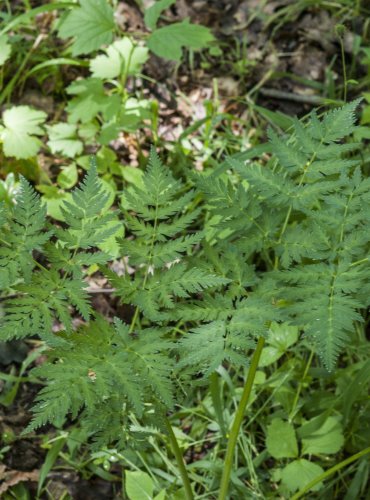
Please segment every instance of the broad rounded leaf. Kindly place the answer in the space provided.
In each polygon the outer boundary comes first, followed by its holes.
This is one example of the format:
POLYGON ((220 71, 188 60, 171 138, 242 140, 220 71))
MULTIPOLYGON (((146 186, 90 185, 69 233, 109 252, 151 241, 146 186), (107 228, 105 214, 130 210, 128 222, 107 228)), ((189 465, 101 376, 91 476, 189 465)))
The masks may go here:
POLYGON ((111 43, 115 27, 113 11, 107 0, 80 0, 80 7, 72 10, 63 22, 59 30, 59 37, 64 38, 74 37, 75 40, 72 46, 72 55, 75 56, 82 54, 88 54, 95 50, 99 49, 102 45, 111 43))
POLYGON ((36 155, 42 144, 40 140, 34 136, 43 134, 43 129, 39 126, 44 123, 47 116, 43 111, 36 110, 26 106, 16 106, 6 110, 3 114, 3 118, 4 128, 1 130, 0 135, 3 145, 4 152, 6 156, 13 156, 19 159, 24 159, 36 155))
POLYGON ((64 189, 69 189, 71 188, 77 183, 78 179, 78 175, 77 168, 75 163, 72 163, 72 164, 63 168, 57 177, 58 185, 64 189))
POLYGON ((342 427, 337 418, 333 417, 328 417, 321 427, 302 440, 302 454, 333 454, 338 452, 342 447, 344 443, 344 439, 342 427))
POLYGON ((266 447, 271 456, 277 459, 282 458, 293 458, 298 456, 298 449, 294 427, 289 423, 275 417, 267 428, 266 447))
POLYGON ((107 95, 104 89, 103 82, 97 78, 89 78, 75 81, 67 88, 67 93, 75 96, 68 102, 67 109, 69 115, 68 120, 71 124, 80 121, 83 123, 87 123, 91 121, 101 112, 105 120, 110 120, 120 109, 121 97, 117 95, 107 95))
POLYGON ((83 150, 83 143, 78 139, 77 132, 77 128, 75 124, 62 123, 58 123, 47 127, 49 138, 48 145, 53 153, 61 153, 65 156, 72 158, 76 156, 81 154, 83 150))
POLYGON ((90 61, 90 69, 94 77, 103 78, 115 78, 122 74, 128 74, 126 75, 136 74, 141 71, 142 66, 148 58, 148 50, 146 47, 136 46, 133 44, 130 38, 126 37, 115 42, 106 49, 106 55, 100 55, 90 61))
POLYGON ((148 39, 147 44, 150 50, 160 57, 171 60, 180 61, 183 48, 200 49, 207 47, 210 42, 214 39, 209 29, 203 26, 189 23, 188 21, 183 21, 155 30, 148 39))
POLYGON ((0 35, 0 66, 3 65, 10 56, 11 52, 11 47, 9 43, 8 42, 8 38, 6 35, 2 35, 1 37, 0 35))
POLYGON ((269 333, 267 344, 262 353, 259 366, 264 367, 269 365, 276 361, 287 351, 289 347, 297 342, 298 338, 298 328, 295 326, 291 326, 285 323, 279 324, 275 322, 272 322, 269 333))
POLYGON ((154 485, 153 481, 150 476, 146 473, 141 471, 125 471, 126 485, 126 492, 130 500, 152 500, 153 496, 154 489, 154 485))
MULTIPOLYGON (((282 472, 282 483, 288 488, 290 492, 294 492, 302 488, 306 485, 312 480, 316 478, 321 475, 324 471, 320 466, 315 463, 310 462, 304 459, 300 459, 292 462, 285 467, 282 472)), ((322 483, 319 483, 313 487, 311 491, 317 491, 322 487, 322 483)))
POLYGON ((158 0, 145 11, 144 20, 147 27, 152 30, 156 29, 157 22, 162 12, 167 9, 177 1, 175 0, 158 0))

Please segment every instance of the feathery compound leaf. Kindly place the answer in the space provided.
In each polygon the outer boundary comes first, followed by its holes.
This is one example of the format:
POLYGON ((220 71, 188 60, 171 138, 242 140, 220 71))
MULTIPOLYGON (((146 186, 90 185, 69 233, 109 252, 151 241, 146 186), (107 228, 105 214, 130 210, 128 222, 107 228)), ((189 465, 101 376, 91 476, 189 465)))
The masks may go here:
MULTIPOLYGON (((27 181, 21 176, 20 185, 20 190, 17 196, 15 205, 9 211, 9 222, 0 229, 0 235, 2 242, 0 248, 0 279, 4 288, 9 286, 21 277, 27 282, 30 280, 32 271, 35 266, 33 255, 33 250, 41 250, 45 242, 48 241, 52 233, 44 231, 46 223, 46 206, 42 205, 39 197, 27 181)), ((3 214, 6 215, 7 210, 3 207, 3 214)))
POLYGON ((199 210, 186 211, 194 196, 193 192, 182 193, 183 187, 162 164, 153 149, 150 155, 149 165, 143 180, 142 188, 136 187, 125 196, 130 212, 125 214, 126 225, 135 239, 126 239, 120 243, 123 254, 128 256, 129 263, 137 266, 134 277, 125 276, 119 279, 108 271, 108 276, 122 301, 136 306, 146 318, 154 322, 164 321, 168 318, 174 319, 174 313, 168 314, 168 310, 175 309, 175 302, 186 299, 211 287, 220 287, 229 283, 229 280, 214 273, 188 266, 187 254, 204 238, 202 233, 181 235, 199 214, 199 210))
MULTIPOLYGON (((275 301, 280 298, 284 307, 278 309, 282 317, 303 327, 307 336, 316 346, 326 366, 331 370, 356 322, 362 320, 359 309, 367 306, 368 259, 363 257, 368 253, 370 221, 370 181, 363 178, 354 155, 358 145, 337 143, 355 130, 355 112, 358 100, 325 114, 320 121, 315 113, 311 114, 306 124, 295 120, 291 134, 281 137, 269 131, 271 148, 274 158, 263 165, 235 160, 227 161, 232 170, 226 175, 223 170, 207 187, 207 177, 203 175, 198 185, 206 194, 211 213, 210 221, 216 220, 212 228, 212 244, 221 249, 234 245, 246 258, 257 259, 274 272, 258 273, 258 288, 248 291, 248 300, 262 295, 275 301), (243 181, 249 183, 242 192, 243 181)), ((235 326, 240 329, 239 340, 243 341, 242 330, 262 334, 265 328, 263 322, 258 326, 254 315, 258 308, 244 314, 238 310, 229 313, 230 323, 227 329, 231 335, 235 326)), ((264 319, 278 319, 267 303, 264 307, 271 310, 264 319)), ((228 293, 241 293, 233 284, 228 293)), ((199 317, 198 311, 193 317, 199 317)))
POLYGON ((97 172, 95 159, 92 159, 91 166, 84 180, 79 187, 75 188, 72 192, 72 201, 64 201, 61 210, 65 221, 69 227, 68 229, 57 229, 56 234, 61 242, 65 243, 69 249, 86 249, 98 246, 117 232, 120 224, 109 224, 116 219, 115 212, 106 212, 107 204, 111 195, 104 188, 98 176, 97 172))
POLYGON ((318 264, 302 266, 279 274, 287 286, 284 291, 284 297, 292 302, 289 307, 289 313, 294 317, 297 324, 304 325, 306 335, 317 345, 318 351, 328 370, 333 370, 338 356, 346 342, 347 334, 353 330, 353 322, 363 320, 357 310, 365 305, 354 297, 354 292, 358 291, 366 280, 366 275, 361 277, 363 273, 345 263, 341 263, 338 265, 318 264))
POLYGON ((115 27, 113 11, 109 4, 106 0, 80 0, 80 7, 74 8, 68 15, 59 28, 59 37, 64 38, 75 37, 72 47, 72 55, 75 56, 82 54, 88 54, 95 50, 99 49, 102 45, 111 43, 115 27))
POLYGON ((136 212, 136 218, 128 213, 125 218, 129 230, 135 235, 135 239, 122 242, 122 251, 129 256, 131 262, 135 264, 145 264, 149 266, 160 267, 179 258, 202 239, 202 234, 195 234, 175 237, 180 233, 187 229, 197 215, 198 211, 183 214, 193 197, 193 193, 189 192, 182 196, 178 196, 179 192, 182 187, 181 183, 174 179, 170 171, 163 166, 153 149, 150 154, 149 165, 143 180, 143 188, 134 187, 132 192, 125 194, 129 210, 136 212))
POLYGON ((71 335, 62 335, 67 345, 50 351, 50 360, 55 362, 44 364, 34 370, 35 375, 46 379, 49 383, 39 394, 37 398, 38 402, 34 409, 35 418, 27 430, 32 430, 48 422, 63 421, 69 413, 75 418, 82 409, 81 422, 97 419, 102 403, 108 407, 118 398, 120 402, 121 412, 125 406, 127 415, 133 409, 139 417, 144 411, 147 404, 160 408, 162 404, 170 408, 173 404, 172 387, 170 376, 172 366, 170 360, 161 354, 166 352, 169 346, 168 341, 161 339, 161 332, 157 330, 143 330, 139 337, 129 334, 129 328, 117 319, 113 327, 100 317, 95 322, 71 335), (69 391, 64 391, 67 385, 69 391))
MULTIPOLYGON (((201 269, 193 268, 187 270, 185 264, 175 264, 167 270, 163 270, 156 272, 148 278, 144 287, 133 296, 132 302, 142 310, 146 317, 154 319, 161 318, 160 309, 173 309, 175 306, 174 300, 177 298, 188 298, 193 294, 198 293, 208 288, 217 287, 228 284, 230 280, 217 276, 209 274, 201 269)), ((127 293, 125 286, 122 290, 117 289, 121 296, 127 293)))
POLYGON ((346 136, 350 135, 353 131, 355 127, 355 112, 362 99, 357 99, 341 107, 328 112, 324 117, 321 124, 322 135, 320 139, 325 142, 334 142, 340 140, 346 136))
POLYGON ((15 297, 5 301, 4 314, 0 331, 1 339, 8 340, 14 338, 23 338, 28 336, 37 335, 44 339, 50 344, 58 344, 58 339, 51 334, 54 321, 58 319, 68 331, 72 329, 72 320, 69 308, 73 305, 86 321, 90 317, 91 310, 82 280, 62 279, 57 272, 44 270, 33 274, 31 283, 14 286, 15 290, 20 293, 19 297, 15 297))

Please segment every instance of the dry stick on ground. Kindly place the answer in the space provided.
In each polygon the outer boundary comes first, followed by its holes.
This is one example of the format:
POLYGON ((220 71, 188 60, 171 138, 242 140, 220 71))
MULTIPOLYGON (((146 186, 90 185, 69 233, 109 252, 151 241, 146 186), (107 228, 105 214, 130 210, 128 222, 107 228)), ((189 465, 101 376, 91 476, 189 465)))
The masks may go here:
POLYGON ((269 88, 260 88, 259 92, 264 96, 269 97, 276 99, 280 99, 303 103, 313 105, 320 105, 324 104, 324 98, 314 95, 309 95, 297 94, 278 90, 269 88))

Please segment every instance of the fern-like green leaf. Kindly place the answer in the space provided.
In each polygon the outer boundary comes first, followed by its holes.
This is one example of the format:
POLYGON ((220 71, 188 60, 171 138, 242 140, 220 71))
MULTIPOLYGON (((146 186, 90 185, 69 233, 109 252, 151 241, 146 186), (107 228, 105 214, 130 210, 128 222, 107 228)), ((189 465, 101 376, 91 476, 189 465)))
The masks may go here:
POLYGON ((65 222, 69 227, 66 229, 56 229, 56 235, 61 243, 71 250, 84 249, 88 249, 92 247, 96 247, 101 244, 116 233, 119 227, 118 220, 116 225, 109 224, 116 219, 116 215, 112 212, 106 211, 107 202, 110 196, 104 188, 97 174, 96 162, 93 157, 90 168, 81 186, 76 188, 72 193, 72 201, 65 201, 61 207, 65 222))
POLYGON ((42 204, 40 198, 25 179, 21 176, 20 183, 20 188, 15 205, 7 210, 4 205, 2 209, 3 217, 3 222, 0 229, 0 279, 3 287, 5 288, 10 286, 21 277, 26 283, 30 281, 32 271, 36 265, 33 256, 34 250, 41 250, 46 241, 51 237, 51 231, 45 231, 46 221, 46 206, 42 204))
POLYGON ((170 380, 172 365, 166 354, 171 345, 167 340, 162 339, 163 331, 151 329, 141 331, 140 335, 130 334, 128 326, 117 319, 113 327, 100 317, 95 322, 77 332, 60 335, 66 342, 64 346, 52 350, 49 355, 51 363, 46 363, 34 369, 34 375, 48 380, 48 385, 40 391, 34 411, 35 417, 28 429, 32 430, 48 422, 61 421, 69 414, 74 418, 83 410, 81 421, 94 419, 103 404, 108 406, 118 398, 121 412, 127 415, 133 410, 139 416, 144 414, 147 404, 161 411, 162 404, 169 409, 173 404, 172 385, 170 380))

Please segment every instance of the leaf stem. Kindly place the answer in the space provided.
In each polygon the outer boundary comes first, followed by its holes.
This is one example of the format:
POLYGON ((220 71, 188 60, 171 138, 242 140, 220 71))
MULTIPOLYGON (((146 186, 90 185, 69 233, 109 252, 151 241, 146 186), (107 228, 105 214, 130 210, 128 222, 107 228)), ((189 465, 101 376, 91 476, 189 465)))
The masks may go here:
POLYGON ((370 447, 369 447, 357 453, 337 464, 330 468, 326 471, 308 483, 295 494, 291 498, 291 500, 297 500, 300 498, 308 491, 316 485, 326 479, 334 473, 353 462, 366 455, 370 453, 370 447))
POLYGON ((311 350, 311 352, 308 360, 306 365, 301 379, 299 383, 298 387, 292 406, 289 417, 289 421, 292 421, 295 415, 296 409, 301 391, 305 380, 312 362, 314 355, 314 350, 311 350))
POLYGON ((222 404, 221 397, 221 388, 219 382, 219 376, 216 370, 210 375, 210 389, 212 401, 216 416, 223 438, 225 438, 227 434, 226 429, 225 420, 224 420, 222 404))
POLYGON ((244 416, 245 410, 249 400, 255 377, 259 361, 265 341, 261 336, 258 340, 256 349, 252 358, 242 396, 233 422, 227 447, 223 472, 218 500, 225 500, 227 496, 232 466, 233 464, 233 458, 239 432, 244 416))
POLYGON ((347 93, 348 83, 347 78, 346 67, 345 54, 343 37, 339 37, 340 44, 341 50, 341 57, 343 73, 343 101, 347 103, 347 93))
POLYGON ((168 433, 171 444, 172 449, 176 459, 183 485, 185 490, 185 494, 186 500, 193 500, 194 498, 189 478, 178 442, 168 418, 165 416, 164 418, 168 433))

